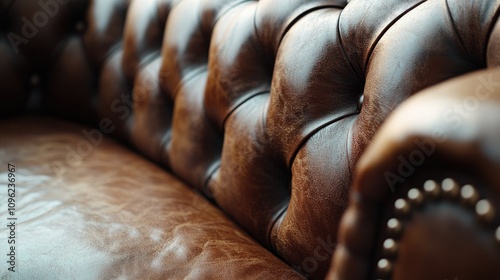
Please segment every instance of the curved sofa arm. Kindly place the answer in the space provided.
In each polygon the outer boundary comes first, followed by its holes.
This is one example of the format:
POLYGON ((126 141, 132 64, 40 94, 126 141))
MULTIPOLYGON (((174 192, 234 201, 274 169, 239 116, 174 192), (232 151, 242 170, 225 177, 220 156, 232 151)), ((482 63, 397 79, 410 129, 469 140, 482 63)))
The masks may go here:
POLYGON ((350 204, 342 220, 339 233, 339 244, 327 279, 496 279, 500 278, 500 69, 479 71, 447 81, 416 94, 395 110, 384 124, 359 162, 356 171, 350 204))

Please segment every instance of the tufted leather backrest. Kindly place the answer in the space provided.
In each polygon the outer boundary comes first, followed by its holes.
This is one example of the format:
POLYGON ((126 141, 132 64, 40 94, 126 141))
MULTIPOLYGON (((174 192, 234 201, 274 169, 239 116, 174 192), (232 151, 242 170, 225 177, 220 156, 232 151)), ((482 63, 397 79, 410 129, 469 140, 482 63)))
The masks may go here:
POLYGON ((338 222, 347 204, 352 173, 358 159, 385 118, 400 103, 417 91, 452 77, 480 68, 497 66, 500 62, 497 50, 500 37, 496 23, 500 1, 416 0, 355 1, 329 0, 267 0, 257 1, 235 0, 64 0, 15 1, 0 2, 0 114, 8 114, 23 110, 49 112, 99 125, 103 131, 129 143, 150 159, 160 164, 203 193, 259 241, 304 274, 320 277, 326 273, 336 237, 338 222))

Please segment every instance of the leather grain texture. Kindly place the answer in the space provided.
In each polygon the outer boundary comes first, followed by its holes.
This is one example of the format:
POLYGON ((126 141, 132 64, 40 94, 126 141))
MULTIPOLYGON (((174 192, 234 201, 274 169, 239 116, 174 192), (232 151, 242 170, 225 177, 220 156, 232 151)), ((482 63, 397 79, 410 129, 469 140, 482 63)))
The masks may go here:
POLYGON ((495 209, 500 209, 500 186, 499 182, 500 156, 500 69, 488 69, 474 72, 426 89, 398 108, 381 129, 360 161, 355 178, 350 205, 343 218, 339 233, 339 245, 334 257, 328 279, 376 279, 376 261, 384 257, 379 247, 388 235, 386 225, 389 218, 395 217, 404 221, 404 231, 400 239, 399 250, 390 279, 496 279, 500 277, 500 248, 495 240, 495 231, 500 225, 498 213, 491 222, 485 223, 478 219, 474 204, 469 206, 458 199, 446 199, 444 194, 435 200, 428 199, 425 205, 416 208, 407 219, 394 214, 394 197, 405 197, 408 189, 421 186, 430 179, 440 182, 447 177, 456 178, 461 186, 467 184, 474 186, 482 199, 487 199, 495 209), (416 154, 425 155, 419 165, 412 164, 416 154), (462 114, 448 114, 458 107, 462 109, 462 114), (401 178, 388 180, 388 174, 395 174, 401 178), (403 166, 404 159, 408 159, 408 165, 403 166))
MULTIPOLYGON (((44 118, 25 117, 0 121, 0 164, 15 163, 17 168, 17 242, 18 271, 14 279, 304 279, 299 274, 269 252, 244 232, 208 201, 173 176, 109 138, 96 136, 96 130, 59 120, 44 118)), ((8 279, 13 275, 5 269, 0 272, 0 277, 8 279)), ((3 226, 1 241, 6 244, 7 232, 3 226)))
POLYGON ((341 217, 348 206, 351 187, 358 161, 386 119, 400 104, 421 90, 475 70, 498 66, 498 19, 500 0, 373 0, 312 0, 146 0, 27 0, 0 2, 0 115, 10 116, 23 112, 52 115, 97 126, 205 196, 227 216, 259 243, 305 276, 324 278, 337 243, 337 233, 341 217))

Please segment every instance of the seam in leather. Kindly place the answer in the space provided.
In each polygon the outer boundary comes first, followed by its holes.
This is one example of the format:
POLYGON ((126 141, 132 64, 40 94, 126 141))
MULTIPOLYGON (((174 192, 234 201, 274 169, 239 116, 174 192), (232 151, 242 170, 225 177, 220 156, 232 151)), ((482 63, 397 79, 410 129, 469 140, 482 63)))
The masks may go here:
POLYGON ((290 201, 290 197, 289 196, 288 200, 283 202, 282 204, 283 204, 282 208, 275 213, 272 218, 270 223, 269 224, 266 235, 267 236, 266 241, 268 245, 268 246, 273 253, 278 254, 277 249, 271 239, 272 237, 272 233, 278 221, 283 217, 284 217, 287 212, 289 205, 290 201))
MULTIPOLYGON (((102 58, 102 59, 103 60, 98 62, 101 64, 96 66, 100 73, 105 64, 108 59, 117 52, 123 44, 124 31, 122 28, 121 36, 119 40, 114 44, 113 44, 102 58)), ((126 5, 120 5, 123 10, 124 11, 118 11, 122 13, 123 19, 123 25, 122 27, 124 28, 125 23, 129 8, 130 4, 129 0, 128 3, 123 3, 126 5)), ((89 10, 85 15, 86 20, 89 16, 88 17, 88 12, 90 12, 90 8, 89 10)))
POLYGON ((122 46, 123 44, 123 39, 122 37, 119 41, 109 48, 109 49, 103 57, 101 62, 99 66, 98 64, 97 67, 99 70, 100 73, 102 69, 102 68, 111 57, 116 54, 121 50, 123 50, 122 46))
POLYGON ((356 112, 345 114, 347 115, 340 116, 321 125, 316 128, 306 135, 299 143, 292 154, 289 161, 288 162, 288 167, 291 172, 291 170, 294 161, 295 160, 297 155, 302 148, 309 139, 320 131, 326 127, 351 116, 359 114, 360 113, 356 111, 356 112))
POLYGON ((277 48, 277 49, 273 51, 276 53, 282 41, 291 28, 299 21, 308 14, 309 14, 316 11, 329 8, 334 8, 342 10, 344 7, 336 5, 321 5, 319 6, 313 7, 305 10, 296 16, 286 27, 282 34, 278 43, 277 48))
POLYGON ((221 14, 217 14, 212 25, 212 31, 219 19, 231 10, 236 7, 246 2, 257 2, 259 1, 251 0, 243 0, 238 2, 237 2, 232 5, 228 5, 221 10, 220 13, 221 14))
POLYGON ((273 69, 274 67, 275 60, 273 54, 272 58, 267 50, 261 47, 265 44, 262 43, 263 41, 257 27, 257 20, 258 2, 257 5, 254 11, 253 20, 254 33, 257 40, 258 41, 259 49, 261 49, 264 56, 268 64, 273 65, 273 69))
POLYGON ((221 160, 219 156, 219 159, 212 164, 209 168, 204 181, 203 186, 203 192, 205 196, 208 196, 209 193, 210 197, 210 199, 215 201, 215 199, 210 193, 209 186, 208 186, 210 181, 211 181, 217 171, 220 170, 221 166, 221 160))
POLYGON ((465 55, 472 61, 473 61, 473 59, 469 52, 466 48, 464 42, 464 41, 461 35, 458 31, 456 24, 450 9, 448 0, 444 0, 448 16, 449 16, 450 20, 453 30, 454 33, 457 37, 459 41, 460 45, 460 46, 465 55))
MULTIPOLYGON (((165 30, 165 25, 162 25, 162 24, 159 12, 160 12, 160 7, 159 0, 156 0, 156 11, 155 15, 158 27, 162 30, 162 34, 164 34, 165 30)), ((166 21, 167 21, 170 14, 171 8, 171 3, 169 3, 169 9, 167 15, 166 21)), ((162 38, 162 42, 163 40, 163 36, 161 36, 162 38)), ((162 44, 163 43, 159 44, 162 45, 162 44)))
MULTIPOLYGON (((159 13, 160 9, 159 0, 154 1, 156 2, 155 7, 156 5, 156 11, 155 15, 157 20, 157 23, 160 28, 164 30, 164 26, 161 26, 160 17, 159 13)), ((167 18, 168 20, 168 16, 170 13, 170 8, 169 11, 167 14, 167 18)))
POLYGON ((169 156, 168 152, 166 152, 165 153, 165 148, 167 151, 170 149, 166 146, 169 146, 172 138, 172 134, 171 123, 170 122, 170 126, 167 130, 166 134, 164 135, 160 144, 160 156, 159 161, 160 159, 160 164, 170 170, 171 169, 171 165, 169 156))
MULTIPOLYGON (((198 21, 198 28, 200 31, 204 42, 208 42, 208 47, 206 51, 206 53, 209 53, 210 50, 211 34, 213 30, 214 29, 210 29, 208 33, 208 35, 203 25, 203 18, 204 20, 203 14, 203 10, 202 10, 200 5, 198 5, 198 13, 197 17, 198 21)), ((207 58, 205 62, 208 64, 208 58, 209 56, 207 54, 207 58)))
MULTIPOLYGON (((264 62, 270 69, 274 69, 274 65, 275 61, 274 57, 270 57, 270 54, 263 48, 262 39, 260 38, 259 31, 257 27, 257 8, 259 7, 256 7, 253 14, 253 29, 255 40, 256 40, 258 44, 255 44, 255 42, 251 41, 250 42, 255 50, 265 58, 264 62)), ((272 79, 272 72, 271 74, 271 81, 272 79)))
POLYGON ((348 56, 344 46, 342 35, 340 28, 340 24, 344 10, 341 10, 337 21, 337 35, 339 39, 337 40, 339 40, 338 44, 343 55, 345 60, 348 62, 349 67, 350 67, 352 72, 356 75, 363 86, 364 88, 365 81, 365 77, 364 75, 360 76, 360 74, 355 70, 354 66, 348 56))
POLYGON ((405 11, 400 14, 395 18, 386 26, 384 28, 378 35, 377 37, 370 47, 366 60, 364 63, 364 67, 363 72, 366 72, 368 65, 375 48, 378 44, 378 43, 385 34, 394 24, 411 11, 418 7, 420 5, 427 1, 428 0, 424 0, 420 2, 419 2, 414 5, 410 7, 405 11))
POLYGON ((222 123, 222 127, 224 128, 227 121, 232 114, 245 103, 250 100, 257 96, 265 94, 269 94, 270 92, 268 89, 267 91, 263 91, 255 93, 250 95, 246 98, 232 107, 226 115, 222 123))
POLYGON ((138 66, 137 67, 136 71, 135 75, 136 74, 146 67, 152 62, 154 62, 157 58, 161 57, 161 49, 156 51, 155 51, 144 57, 143 60, 140 61, 138 66))
POLYGON ((249 42, 256 52, 262 56, 265 60, 262 61, 262 64, 264 64, 269 67, 267 68, 271 70, 271 75, 270 79, 272 80, 274 65, 275 67, 275 57, 271 58, 268 53, 263 47, 262 41, 259 36, 256 24, 257 7, 256 5, 254 12, 253 22, 253 26, 254 32, 252 38, 254 38, 254 40, 249 40, 249 42))
POLYGON ((500 5, 499 5, 496 10, 490 25, 488 28, 487 34, 485 39, 485 43, 483 48, 483 60, 485 66, 487 63, 487 53, 489 42, 490 41, 493 30, 498 21, 498 19, 500 15, 500 5))
MULTIPOLYGON (((348 138, 347 139, 345 147, 346 149, 347 159, 347 163, 349 175, 350 178, 353 178, 353 170, 351 166, 352 149, 353 139, 353 129, 355 124, 356 126, 356 120, 354 120, 352 125, 349 128, 347 135, 348 138)), ((357 115, 359 117, 360 112, 358 110, 357 115)))
MULTIPOLYGON (((183 1, 181 0, 173 0, 169 2, 168 6, 169 6, 167 14, 165 21, 165 24, 162 24, 161 19, 159 12, 161 10, 160 5, 160 0, 156 0, 156 13, 157 23, 160 29, 163 30, 162 33, 163 34, 164 34, 166 29, 166 25, 170 16, 171 11, 180 3, 183 1)), ((162 37, 162 42, 163 40, 163 35, 162 37)))
POLYGON ((176 86, 176 88, 173 93, 173 100, 174 100, 178 93, 184 85, 190 83, 191 81, 192 80, 198 76, 207 72, 208 68, 209 67, 205 64, 203 65, 198 67, 193 70, 189 73, 187 74, 183 77, 182 78, 179 84, 179 85, 176 86))
POLYGON ((64 51, 70 42, 70 39, 74 38, 81 39, 81 37, 79 36, 75 36, 72 34, 68 35, 70 36, 65 36, 61 41, 60 43, 55 46, 52 51, 49 55, 50 61, 47 68, 52 68, 59 60, 58 58, 62 55, 64 51))

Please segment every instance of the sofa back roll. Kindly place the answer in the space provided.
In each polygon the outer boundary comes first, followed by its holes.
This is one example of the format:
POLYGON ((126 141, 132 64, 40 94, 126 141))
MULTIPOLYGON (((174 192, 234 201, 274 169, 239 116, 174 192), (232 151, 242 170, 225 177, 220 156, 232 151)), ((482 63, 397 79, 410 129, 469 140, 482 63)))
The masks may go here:
POLYGON ((352 175, 358 159, 385 118, 400 103, 417 91, 452 77, 477 69, 499 64, 494 53, 497 39, 488 40, 497 17, 499 1, 423 1, 411 0, 359 1, 325 0, 321 1, 281 0, 246 1, 242 0, 47 0, 12 1, 0 3, 0 89, 2 96, 0 111, 3 115, 23 111, 51 113, 97 125, 107 134, 122 140, 165 168, 208 197, 252 236, 303 274, 319 278, 326 274, 335 245, 338 222, 347 205, 352 175))

